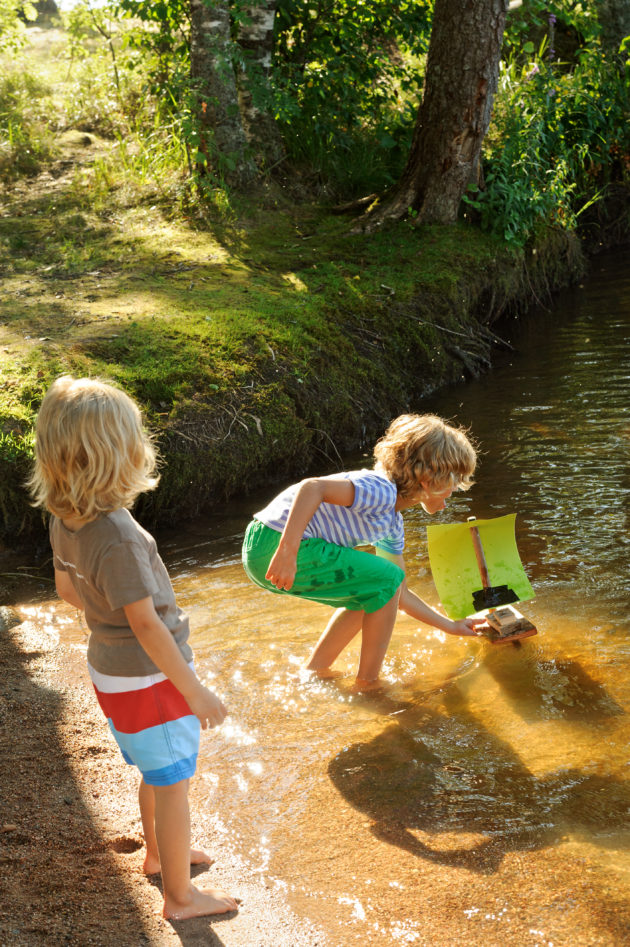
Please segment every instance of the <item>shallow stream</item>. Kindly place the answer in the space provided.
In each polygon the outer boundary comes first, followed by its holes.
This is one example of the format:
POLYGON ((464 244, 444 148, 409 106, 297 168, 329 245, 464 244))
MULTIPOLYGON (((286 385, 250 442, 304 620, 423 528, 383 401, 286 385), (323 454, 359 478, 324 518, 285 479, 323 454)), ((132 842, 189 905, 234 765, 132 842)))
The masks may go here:
MULTIPOLYGON (((211 819, 211 847, 287 897, 294 908, 326 931, 331 945, 552 945, 630 944, 630 385, 630 253, 626 250, 597 258, 587 279, 523 321, 497 329, 516 348, 500 356, 489 376, 451 388, 412 408, 432 411, 468 425, 484 450, 475 486, 432 520, 420 509, 406 513, 408 581, 433 606, 438 604, 426 552, 426 524, 516 513, 517 547, 537 597, 519 607, 539 630, 519 647, 449 637, 400 616, 385 664, 386 689, 380 694, 357 696, 350 691, 358 650, 352 647, 339 663, 346 676, 336 682, 313 681, 301 668, 329 616, 326 607, 271 595, 251 585, 240 566, 240 541, 250 516, 276 492, 273 488, 225 509, 223 514, 163 535, 159 542, 181 606, 190 613, 198 672, 228 703, 232 715, 217 734, 205 735, 191 806, 211 819)), ((85 645, 84 631, 72 622, 62 624, 62 638, 81 651, 85 645)), ((28 609, 31 620, 64 607, 45 602, 28 609)), ((348 458, 347 465, 370 465, 369 457, 348 458)))

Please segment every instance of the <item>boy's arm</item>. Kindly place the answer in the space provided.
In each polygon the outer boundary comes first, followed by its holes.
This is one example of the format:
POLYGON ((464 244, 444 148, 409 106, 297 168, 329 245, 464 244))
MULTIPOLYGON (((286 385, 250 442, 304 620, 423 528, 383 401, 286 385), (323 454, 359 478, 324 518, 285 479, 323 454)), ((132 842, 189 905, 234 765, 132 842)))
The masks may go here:
POLYGON ((157 614, 151 596, 123 607, 131 628, 142 647, 159 669, 166 675, 185 698, 192 711, 199 719, 203 729, 221 724, 227 714, 227 710, 221 700, 201 683, 181 653, 171 633, 157 614))
MULTIPOLYGON (((463 636, 476 636, 481 633, 476 630, 475 625, 485 624, 485 619, 466 619, 455 621, 448 618, 429 606, 415 593, 409 588, 405 579, 402 585, 398 608, 411 617, 441 630, 448 634, 463 636)), ((406 573, 406 569, 403 556, 389 554, 377 548, 377 554, 394 562, 406 573)))
POLYGON ((84 606, 75 589, 67 572, 59 570, 55 568, 54 572, 55 578, 55 584, 57 592, 60 598, 78 609, 84 611, 84 606))
POLYGON ((306 527, 322 502, 343 506, 351 506, 354 501, 355 489, 354 484, 346 478, 325 477, 307 479, 301 482, 293 500, 277 551, 271 560, 265 577, 280 590, 290 590, 295 579, 297 553, 306 527))

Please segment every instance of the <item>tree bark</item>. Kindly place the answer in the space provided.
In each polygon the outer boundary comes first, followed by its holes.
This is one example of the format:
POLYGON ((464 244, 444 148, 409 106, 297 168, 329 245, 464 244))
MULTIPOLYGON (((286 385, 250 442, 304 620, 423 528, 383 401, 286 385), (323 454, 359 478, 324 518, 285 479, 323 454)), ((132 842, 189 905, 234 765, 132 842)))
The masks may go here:
POLYGON ((244 68, 239 72, 238 79, 239 100, 244 129, 249 143, 255 153, 258 165, 271 165, 280 161, 284 153, 282 140, 270 109, 272 98, 270 82, 274 37, 274 21, 278 0, 260 0, 247 9, 245 18, 239 25, 237 41, 244 53, 244 68))
POLYGON ((600 0, 598 17, 602 30, 602 39, 606 48, 610 49, 615 57, 618 53, 620 44, 630 33, 630 0, 600 0))
POLYGON ((230 32, 229 0, 190 0, 191 24, 190 44, 191 60, 191 74, 198 97, 198 120, 201 134, 200 149, 205 155, 209 165, 215 168, 229 185, 238 187, 246 185, 254 178, 256 171, 254 163, 247 155, 247 144, 240 113, 233 61, 233 47, 230 32))
POLYGON ((410 154, 401 178, 388 195, 359 222, 359 229, 373 230, 387 220, 403 218, 410 210, 417 212, 416 222, 452 223, 456 220, 460 202, 478 162, 482 143, 489 125, 494 95, 497 89, 501 46, 508 4, 506 0, 435 0, 423 99, 419 109, 410 154))

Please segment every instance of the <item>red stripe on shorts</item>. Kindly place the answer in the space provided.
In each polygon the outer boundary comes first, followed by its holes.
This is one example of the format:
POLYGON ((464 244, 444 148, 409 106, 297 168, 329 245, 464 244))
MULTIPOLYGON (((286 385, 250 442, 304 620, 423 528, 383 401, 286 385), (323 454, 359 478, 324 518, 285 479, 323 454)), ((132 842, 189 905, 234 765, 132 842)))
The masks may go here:
POLYGON ((123 733, 137 733, 145 729, 163 724, 169 721, 192 715, 190 708, 182 694, 175 687, 170 680, 166 679, 143 689, 114 693, 106 693, 95 689, 99 703, 106 717, 111 720, 116 730, 123 733))

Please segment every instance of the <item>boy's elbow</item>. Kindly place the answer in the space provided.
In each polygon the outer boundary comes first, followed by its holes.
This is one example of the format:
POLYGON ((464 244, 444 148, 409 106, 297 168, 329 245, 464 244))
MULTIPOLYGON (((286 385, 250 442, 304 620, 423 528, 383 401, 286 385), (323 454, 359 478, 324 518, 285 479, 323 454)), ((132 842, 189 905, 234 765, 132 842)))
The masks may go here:
POLYGON ((140 609, 125 609, 127 619, 133 633, 140 643, 142 643, 152 640, 155 636, 156 632, 162 628, 162 622, 150 603, 151 607, 144 607, 140 609))
POLYGON ((301 491, 306 490, 310 491, 317 490, 321 482, 321 478, 311 477, 302 479, 297 487, 301 491))
POLYGON ((130 627, 137 639, 141 641, 150 637, 155 628, 155 622, 149 617, 145 618, 141 617, 130 621, 130 627))
POLYGON ((321 478, 312 477, 303 479, 299 484, 298 491, 300 497, 322 502, 324 495, 324 486, 321 478))
POLYGON ((66 577, 64 573, 56 573, 55 578, 55 586, 58 597, 69 604, 79 608, 83 607, 71 581, 66 577))

